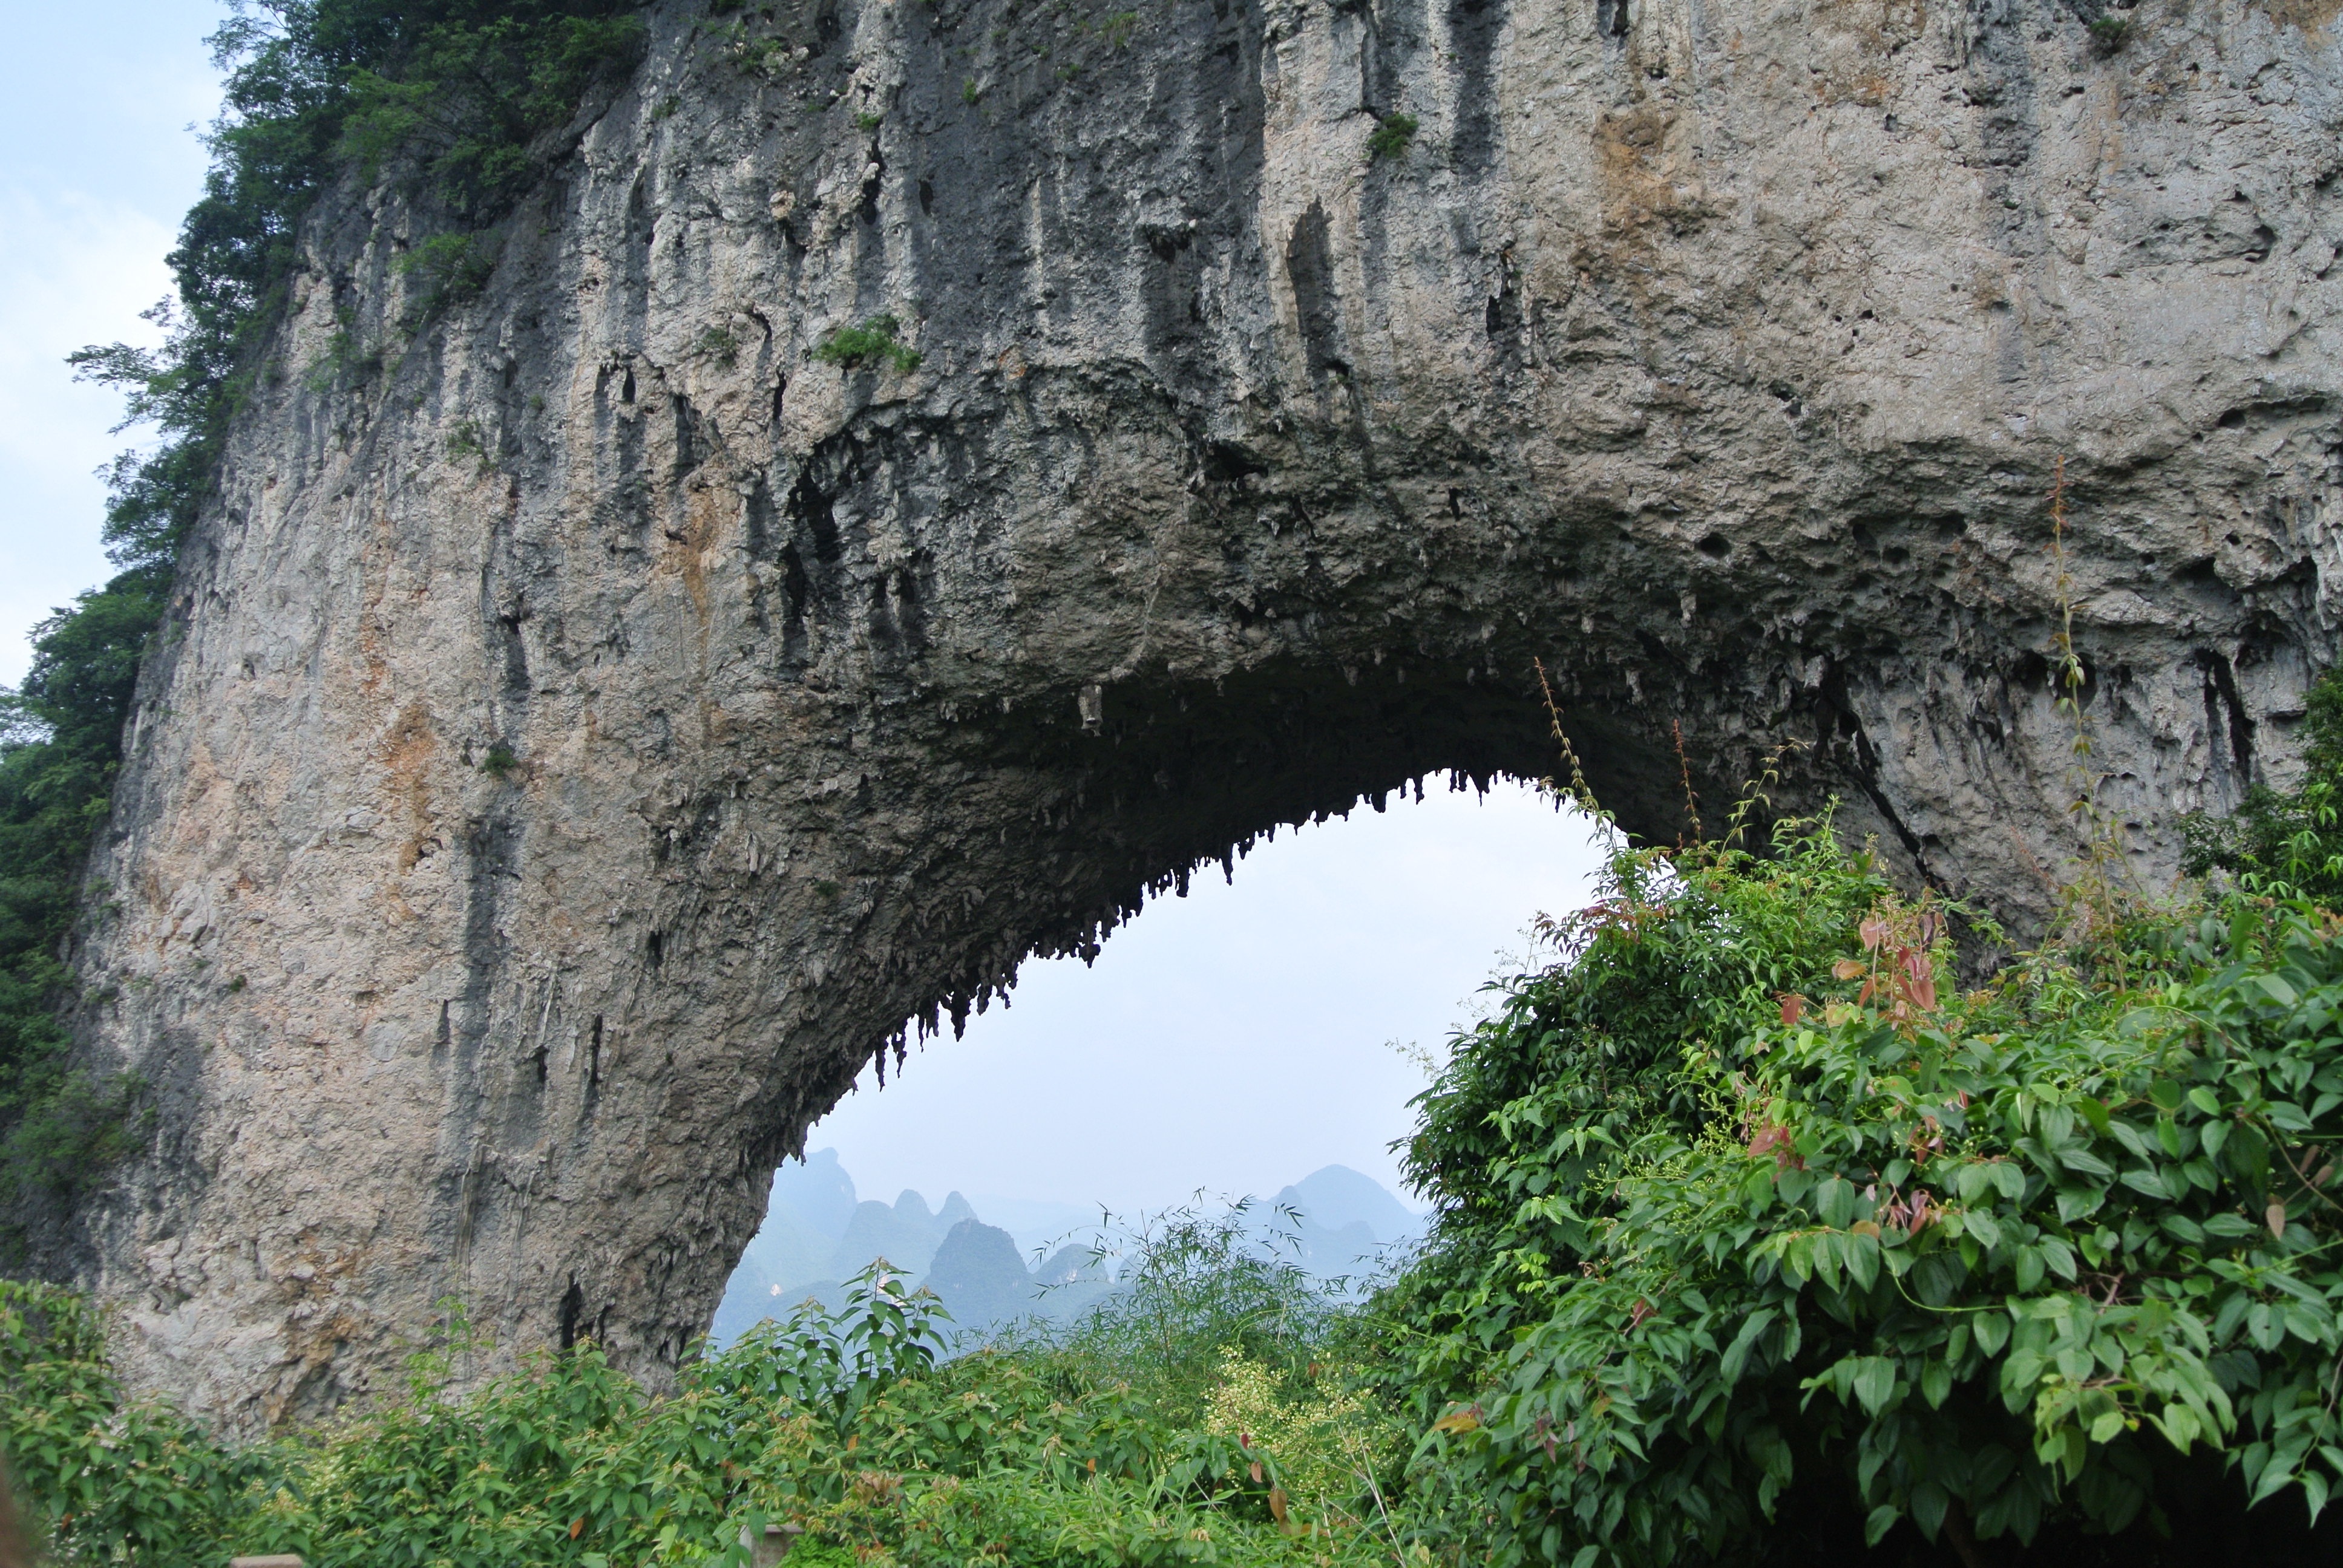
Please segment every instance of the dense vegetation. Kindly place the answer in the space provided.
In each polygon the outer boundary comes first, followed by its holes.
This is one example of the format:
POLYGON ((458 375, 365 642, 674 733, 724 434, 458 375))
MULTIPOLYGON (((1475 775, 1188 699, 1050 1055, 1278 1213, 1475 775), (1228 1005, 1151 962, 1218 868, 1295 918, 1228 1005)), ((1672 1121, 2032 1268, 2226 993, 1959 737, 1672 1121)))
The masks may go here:
POLYGON ((74 918, 85 852, 105 815, 141 657, 165 608, 179 543, 212 492, 229 422, 259 378, 274 373, 266 350, 299 261, 298 228, 319 192, 342 177, 390 179, 435 234, 408 254, 426 304, 441 304, 478 284, 494 261, 496 219, 540 174, 547 136, 571 117, 590 84, 631 64, 642 37, 635 0, 260 0, 213 39, 227 74, 223 113, 210 136, 215 162, 171 256, 177 302, 152 313, 167 333, 159 353, 114 344, 75 355, 80 372, 126 392, 129 419, 160 432, 158 447, 115 465, 104 537, 120 574, 36 628, 31 671, 19 692, 0 691, 0 1211, 88 1178, 119 1143, 136 1086, 69 1072, 58 1012, 69 975, 58 956, 74 918))
POLYGON ((1456 1484, 1484 1507, 1497 1562, 1569 1560, 1587 1546, 1615 1562, 1755 1561, 1943 1539, 1966 1562, 2000 1561, 2010 1543, 2056 1541, 2071 1560, 2186 1560, 2237 1529, 2247 1502, 2290 1495, 2252 1526, 2287 1542, 2343 1478, 2332 1377, 2343 1349, 2343 1224, 2329 1189, 2343 1133, 2343 956, 2335 919, 2315 904, 2240 897, 2193 908, 2100 910, 2091 950, 2033 954, 1968 995, 1948 995, 1947 925, 1936 908, 1903 902, 1823 827, 1791 828, 1762 861, 1728 850, 1621 856, 1612 899, 1564 928, 1576 961, 1522 984, 1428 1097, 1413 1173, 1444 1203, 1436 1247, 1396 1293, 1426 1327, 1413 1392, 1456 1484))

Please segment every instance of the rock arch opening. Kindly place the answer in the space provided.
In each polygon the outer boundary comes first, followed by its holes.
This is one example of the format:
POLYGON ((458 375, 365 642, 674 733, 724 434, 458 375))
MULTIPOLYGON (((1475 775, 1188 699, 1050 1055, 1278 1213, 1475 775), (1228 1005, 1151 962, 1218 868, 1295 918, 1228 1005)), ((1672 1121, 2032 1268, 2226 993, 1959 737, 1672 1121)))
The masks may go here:
POLYGON ((839 1285, 879 1251, 943 1293, 959 1330, 1081 1308, 1090 1294, 1043 1289, 1068 1267, 1066 1247, 1168 1209, 1253 1197, 1266 1241, 1318 1275, 1354 1275, 1421 1225, 1398 1217, 1404 1183, 1393 1147, 1414 1124, 1409 1105, 1450 1033, 1488 1006, 1484 982, 1531 960, 1530 919, 1579 906, 1600 859, 1591 823, 1526 784, 1499 779, 1487 793, 1432 779, 1426 791, 1274 836, 1223 875, 1210 866, 1183 897, 1159 896, 1107 938, 1092 962, 1073 956, 1024 964, 1012 1000, 970 1020, 964 1039, 930 1042, 880 1086, 874 1070, 806 1135, 810 1163, 784 1166, 760 1230, 735 1270, 714 1322, 720 1341, 839 1285), (989 1244, 938 1251, 960 1222, 989 1244), (1282 1194, 1311 1217, 1291 1225, 1272 1212, 1282 1194), (838 1202, 841 1187, 868 1210, 838 1202))

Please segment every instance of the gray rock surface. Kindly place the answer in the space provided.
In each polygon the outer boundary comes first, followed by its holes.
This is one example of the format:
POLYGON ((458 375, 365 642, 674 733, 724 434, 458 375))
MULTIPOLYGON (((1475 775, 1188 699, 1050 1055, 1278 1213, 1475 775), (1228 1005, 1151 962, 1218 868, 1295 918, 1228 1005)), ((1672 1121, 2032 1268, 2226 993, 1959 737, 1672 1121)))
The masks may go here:
POLYGON ((1763 749, 1796 739, 1777 805, 1845 797, 1845 819, 1934 884, 2036 920, 2077 848, 2069 730, 2046 686, 2060 574, 2046 498, 2065 454, 2071 601, 2107 807, 2151 881, 2171 871, 2173 816, 2287 774, 2289 725, 2333 638, 2343 60, 2335 0, 2140 0, 2119 48, 2093 41, 2090 0, 1178 0, 1122 13, 965 0, 787 0, 720 16, 664 5, 638 79, 584 115, 555 178, 504 226, 488 287, 408 330, 417 278, 394 264, 430 226, 389 195, 346 195, 316 221, 277 377, 245 414, 146 684, 80 952, 88 1050, 151 1084, 153 1145, 73 1216, 69 1265, 109 1300, 130 1374, 250 1432, 383 1391, 450 1295, 512 1355, 588 1335, 654 1379, 707 1321, 780 1155, 910 1020, 934 1022, 1260 832, 1442 770, 1553 769, 1532 664, 1542 659, 1597 788, 1636 828, 1684 832, 1677 735, 1709 827, 1763 749), (916 367, 822 363, 827 334, 888 313, 916 367), (1366 156, 1379 116, 1418 124, 1401 155, 1366 156))

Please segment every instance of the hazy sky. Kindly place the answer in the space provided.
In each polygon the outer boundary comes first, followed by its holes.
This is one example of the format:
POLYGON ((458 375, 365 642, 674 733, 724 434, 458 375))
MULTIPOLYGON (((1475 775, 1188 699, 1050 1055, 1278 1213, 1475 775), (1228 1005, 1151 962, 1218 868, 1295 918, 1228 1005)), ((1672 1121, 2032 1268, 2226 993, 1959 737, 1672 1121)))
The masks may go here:
POLYGON ((1504 952, 1523 953, 1532 916, 1579 907, 1593 858, 1584 825, 1523 786, 1504 786, 1486 798, 1428 789, 1425 799, 1282 834, 1238 862, 1232 885, 1214 874, 1192 880, 1189 898, 1161 897, 1110 939, 1091 968, 1073 959, 1028 964, 1010 1008, 971 1019, 965 1040, 933 1040, 880 1091, 869 1079, 811 1133, 809 1147, 835 1146, 862 1196, 889 1199, 909 1185, 934 1202, 958 1186, 983 1209, 982 1195, 1159 1207, 1197 1190, 1265 1197, 1327 1162, 1349 1165, 1398 1188, 1390 1144, 1412 1125, 1406 1101, 1425 1084, 1422 1071, 1387 1041, 1442 1050, 1450 1029, 1486 1004, 1478 991, 1504 952))
MULTIPOLYGON (((1160 1206, 1195 1190, 1266 1194, 1330 1161, 1397 1182, 1387 1144, 1405 1132, 1423 1073, 1387 1041, 1434 1047, 1481 1003, 1474 992, 1535 911, 1573 906, 1589 861, 1583 830, 1525 791, 1508 788, 1487 799, 1448 793, 1285 835, 1239 862, 1234 887, 1199 878, 1186 900, 1163 898, 1111 940, 1093 968, 1071 960, 1029 965, 1009 1008, 972 1020, 966 1040, 932 1041, 882 1093, 867 1085, 815 1131, 813 1145, 834 1144, 867 1197, 900 1191, 1160 1206)), ((121 406, 113 392, 73 383, 63 356, 85 343, 156 337, 137 314, 170 290, 164 259, 207 160, 196 131, 216 113, 216 80, 201 41, 228 12, 223 0, 123 0, 106 6, 16 6, 0 83, 0 683, 22 677, 30 625, 110 574, 98 542, 104 488, 92 471, 143 433, 108 434, 121 406)))
POLYGON ((207 154, 189 126, 208 124, 217 109, 216 80, 201 41, 227 13, 216 0, 122 0, 104 5, 11 5, 8 46, 0 72, 0 683, 20 678, 28 656, 24 635, 32 624, 111 574, 99 542, 104 487, 92 472, 140 434, 108 435, 122 405, 115 392, 73 382, 63 356, 85 344, 121 339, 153 343, 156 335, 138 314, 170 291, 165 259, 181 216, 198 193, 207 154))

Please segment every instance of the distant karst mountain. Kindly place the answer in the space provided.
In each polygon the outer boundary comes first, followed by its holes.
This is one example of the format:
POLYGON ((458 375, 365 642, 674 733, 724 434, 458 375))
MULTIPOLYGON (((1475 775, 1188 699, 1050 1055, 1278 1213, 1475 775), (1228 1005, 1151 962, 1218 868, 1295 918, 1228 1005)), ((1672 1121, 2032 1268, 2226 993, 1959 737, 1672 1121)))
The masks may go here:
MULTIPOLYGON (((941 1297, 959 1333, 980 1332, 1026 1316, 1064 1320, 1085 1310, 1117 1288, 1104 1243, 1111 1238, 1098 1211, 1051 1200, 992 1200, 1006 1225, 987 1224, 968 1199, 955 1190, 931 1212, 922 1194, 907 1189, 891 1204, 861 1199, 834 1150, 825 1148, 775 1172, 766 1217, 732 1276, 710 1329, 714 1340, 726 1344, 766 1317, 782 1317, 808 1296, 837 1305, 843 1282, 880 1256, 941 1297), (1067 1222, 1085 1213, 1094 1217, 1088 1224, 1067 1222)), ((1347 1166, 1329 1165, 1282 1189, 1267 1206, 1256 1206, 1255 1239, 1321 1278, 1363 1275, 1377 1267, 1392 1247, 1419 1235, 1423 1221, 1381 1184, 1347 1166)))

